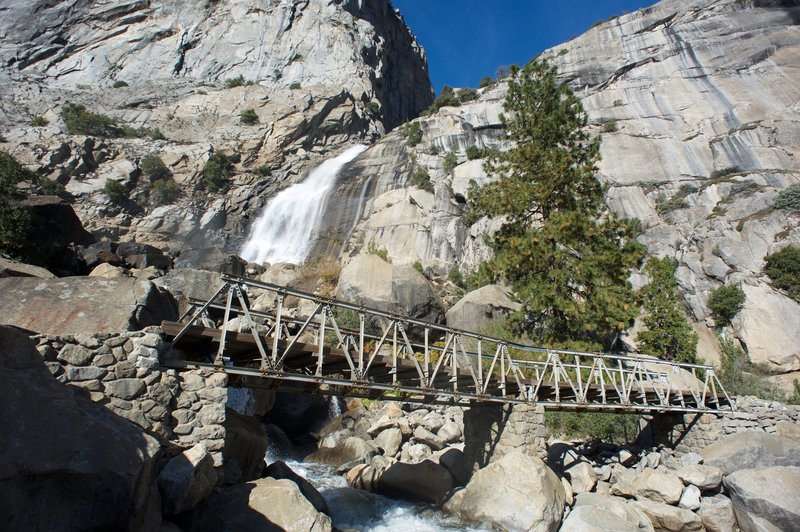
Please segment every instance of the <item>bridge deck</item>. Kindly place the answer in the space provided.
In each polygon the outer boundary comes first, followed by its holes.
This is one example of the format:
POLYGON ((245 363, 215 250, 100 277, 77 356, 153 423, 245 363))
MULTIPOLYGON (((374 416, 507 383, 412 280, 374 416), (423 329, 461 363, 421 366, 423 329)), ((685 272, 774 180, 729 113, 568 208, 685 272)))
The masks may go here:
MULTIPOLYGON (((381 352, 361 354, 372 357, 367 377, 360 371, 352 354, 337 346, 299 341, 299 336, 277 338, 273 335, 262 334, 257 338, 250 332, 225 331, 221 328, 175 322, 163 322, 161 328, 168 338, 178 340, 179 357, 167 361, 164 365, 180 368, 206 368, 226 371, 235 380, 242 377, 258 377, 261 386, 280 390, 327 393, 370 398, 392 398, 430 403, 448 403, 474 401, 537 403, 562 410, 653 411, 716 411, 733 405, 724 393, 701 393, 697 390, 671 388, 668 393, 655 382, 629 382, 627 388, 621 379, 612 383, 589 379, 576 385, 576 381, 590 370, 590 365, 579 366, 574 380, 559 374, 558 366, 538 372, 538 378, 531 369, 518 371, 517 378, 500 378, 500 366, 480 372, 484 381, 490 381, 482 390, 477 386, 474 358, 470 366, 456 364, 447 371, 433 372, 434 364, 430 362, 420 374, 421 357, 417 352, 416 359, 397 357, 385 346, 381 352), (279 368, 264 368, 259 342, 268 360, 283 357, 279 368)), ((339 332, 343 335, 357 336, 360 332, 341 328, 339 332)), ((254 379, 246 379, 247 386, 254 386, 254 379)))

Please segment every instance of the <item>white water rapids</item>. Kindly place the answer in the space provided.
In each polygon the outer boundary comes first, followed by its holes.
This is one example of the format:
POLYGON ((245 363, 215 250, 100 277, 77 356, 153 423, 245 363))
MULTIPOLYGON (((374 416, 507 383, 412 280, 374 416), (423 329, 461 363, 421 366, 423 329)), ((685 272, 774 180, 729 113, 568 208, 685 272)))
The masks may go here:
POLYGON ((362 144, 348 149, 335 158, 327 160, 312 170, 306 179, 281 191, 270 200, 252 227, 249 237, 240 254, 245 260, 258 263, 282 263, 301 264, 305 259, 310 247, 312 233, 318 222, 321 215, 325 198, 335 184, 337 176, 342 167, 366 149, 362 144))

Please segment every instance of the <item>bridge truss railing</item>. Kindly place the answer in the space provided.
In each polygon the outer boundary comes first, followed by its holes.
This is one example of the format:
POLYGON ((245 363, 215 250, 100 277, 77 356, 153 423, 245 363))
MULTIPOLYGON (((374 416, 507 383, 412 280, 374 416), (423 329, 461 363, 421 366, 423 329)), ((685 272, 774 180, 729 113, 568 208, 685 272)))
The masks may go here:
POLYGON ((210 364, 230 372, 255 373, 268 377, 382 391, 404 397, 420 395, 430 398, 438 396, 457 401, 483 401, 540 404, 554 408, 569 408, 638 411, 724 412, 736 409, 711 366, 675 362, 634 355, 596 353, 536 347, 413 319, 264 282, 225 276, 224 284, 208 302, 195 301, 181 320, 185 324, 172 342, 176 345, 191 326, 207 318, 212 310, 223 315, 219 324, 220 336, 216 357, 210 364), (235 317, 238 331, 251 333, 259 357, 246 362, 247 368, 234 368, 226 355, 226 341, 235 317), (286 362, 301 344, 315 349, 315 361, 302 369, 288 367, 286 362), (250 310, 249 298, 256 294, 272 293, 275 303, 267 313, 250 310))

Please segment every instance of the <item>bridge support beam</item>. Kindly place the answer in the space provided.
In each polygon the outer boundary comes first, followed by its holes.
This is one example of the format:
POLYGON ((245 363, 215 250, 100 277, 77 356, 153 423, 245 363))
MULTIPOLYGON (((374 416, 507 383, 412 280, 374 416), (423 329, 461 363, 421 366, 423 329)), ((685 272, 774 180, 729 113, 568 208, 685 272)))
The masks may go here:
POLYGON ((464 454, 475 471, 511 452, 515 451, 545 459, 546 455, 546 440, 544 410, 542 406, 515 404, 480 403, 474 404, 464 411, 464 435, 465 443, 464 454))

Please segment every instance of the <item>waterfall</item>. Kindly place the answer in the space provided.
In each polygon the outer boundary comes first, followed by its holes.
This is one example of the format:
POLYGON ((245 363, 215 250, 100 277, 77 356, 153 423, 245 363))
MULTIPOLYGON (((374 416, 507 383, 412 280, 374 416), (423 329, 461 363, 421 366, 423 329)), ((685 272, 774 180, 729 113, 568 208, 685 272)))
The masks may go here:
POLYGON ((350 148, 335 158, 327 160, 312 170, 306 179, 287 188, 277 194, 268 202, 263 211, 252 227, 247 241, 240 253, 244 259, 261 264, 265 262, 301 264, 305 259, 308 252, 313 231, 319 220, 325 198, 335 184, 336 178, 341 168, 366 149, 362 144, 350 148))

